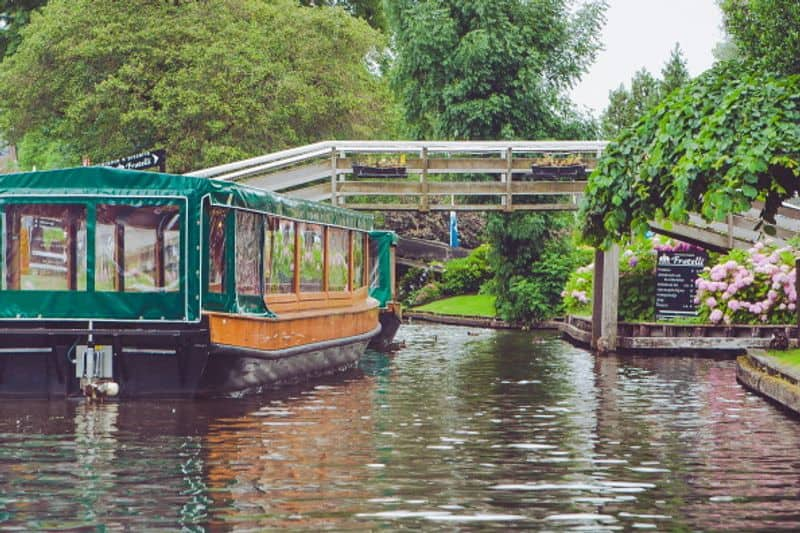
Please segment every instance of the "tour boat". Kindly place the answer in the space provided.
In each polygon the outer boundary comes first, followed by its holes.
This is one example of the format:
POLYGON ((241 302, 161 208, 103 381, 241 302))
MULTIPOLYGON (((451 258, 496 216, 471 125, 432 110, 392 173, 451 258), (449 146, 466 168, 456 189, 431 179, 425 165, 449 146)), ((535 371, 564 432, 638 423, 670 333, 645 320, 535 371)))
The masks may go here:
POLYGON ((185 176, 97 167, 82 168, 0 175, 1 275, 0 298, 0 396, 63 397, 80 395, 134 397, 239 395, 354 366, 369 342, 380 330, 378 301, 369 296, 369 265, 383 262, 369 256, 372 216, 329 205, 294 199, 228 182, 185 176))

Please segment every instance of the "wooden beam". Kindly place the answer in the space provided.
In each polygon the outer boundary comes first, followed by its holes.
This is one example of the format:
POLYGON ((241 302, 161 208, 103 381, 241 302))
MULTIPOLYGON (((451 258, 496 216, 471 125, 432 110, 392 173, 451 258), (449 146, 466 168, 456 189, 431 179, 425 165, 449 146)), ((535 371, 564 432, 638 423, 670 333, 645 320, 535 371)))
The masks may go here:
MULTIPOLYGON (((730 249, 728 244, 729 240, 727 235, 721 232, 717 232, 691 225, 673 222, 668 224, 660 223, 651 221, 649 224, 651 229, 657 233, 719 252, 724 252, 730 249)), ((752 246, 752 242, 733 237, 733 248, 746 249, 752 246)))
POLYGON ((592 328, 590 346, 592 349, 596 350, 598 341, 601 336, 601 326, 603 287, 603 267, 604 263, 603 256, 603 251, 600 249, 595 249, 594 258, 593 284, 592 307, 592 320, 591 324, 592 328))
POLYGON ((593 306, 593 333, 594 333, 594 322, 599 320, 599 337, 593 339, 598 352, 603 353, 613 352, 617 349, 619 290, 619 262, 620 250, 619 245, 613 244, 609 249, 596 254, 595 269, 598 264, 602 264, 601 273, 595 273, 595 283, 600 280, 601 288, 595 293, 600 295, 601 300, 597 306, 593 306), (599 311, 599 316, 594 313, 599 311))

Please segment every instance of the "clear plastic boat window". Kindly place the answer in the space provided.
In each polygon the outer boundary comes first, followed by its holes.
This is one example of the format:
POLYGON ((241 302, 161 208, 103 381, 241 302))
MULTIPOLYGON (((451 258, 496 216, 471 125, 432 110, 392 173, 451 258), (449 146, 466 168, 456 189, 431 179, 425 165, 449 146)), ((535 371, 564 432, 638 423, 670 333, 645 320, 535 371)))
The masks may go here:
POLYGON ((361 232, 353 232, 353 287, 355 290, 364 286, 364 242, 365 234, 361 232))
POLYGON ((323 226, 317 224, 303 223, 298 223, 298 231, 300 238, 300 292, 321 292, 323 288, 324 244, 324 231, 323 226))
POLYGON ((374 290, 380 286, 380 275, 379 248, 379 242, 371 239, 369 241, 369 281, 370 279, 369 288, 374 290))
POLYGON ((328 228, 328 235, 329 240, 328 247, 328 289, 331 291, 347 291, 349 287, 349 274, 350 232, 346 230, 337 228, 328 228))
POLYGON ((236 211, 236 237, 235 241, 236 255, 236 293, 244 295, 261 295, 260 265, 260 256, 258 252, 261 247, 261 228, 262 216, 257 214, 243 211, 236 211))
POLYGON ((174 205, 142 206, 99 204, 97 208, 97 218, 95 234, 95 291, 142 292, 178 292, 180 283, 180 216, 179 207, 174 205))
POLYGON ((34 290, 57 291, 86 290, 86 208, 80 205, 66 204, 18 204, 6 206, 4 213, 4 261, 3 290, 34 290))
POLYGON ((289 220, 273 219, 272 223, 274 226, 269 240, 271 264, 269 280, 267 287, 268 294, 282 294, 294 292, 295 246, 295 223, 289 220))
POLYGON ((225 292, 225 244, 226 220, 227 210, 215 207, 210 209, 209 214, 209 235, 208 244, 209 248, 208 283, 208 291, 211 293, 220 294, 225 292))

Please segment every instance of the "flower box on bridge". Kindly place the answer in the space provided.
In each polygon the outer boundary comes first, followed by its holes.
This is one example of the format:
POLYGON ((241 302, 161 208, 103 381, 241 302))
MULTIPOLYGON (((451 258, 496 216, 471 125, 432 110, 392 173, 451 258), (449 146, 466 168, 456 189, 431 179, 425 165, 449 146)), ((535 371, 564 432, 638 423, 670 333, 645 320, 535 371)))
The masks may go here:
POLYGON ((551 165, 531 165, 531 178, 535 180, 537 179, 544 180, 583 180, 586 176, 586 166, 577 164, 575 165, 567 165, 563 166, 551 165))
POLYGON ((406 167, 381 167, 357 165, 352 165, 353 176, 359 178, 377 177, 388 178, 403 178, 407 177, 407 172, 406 167))

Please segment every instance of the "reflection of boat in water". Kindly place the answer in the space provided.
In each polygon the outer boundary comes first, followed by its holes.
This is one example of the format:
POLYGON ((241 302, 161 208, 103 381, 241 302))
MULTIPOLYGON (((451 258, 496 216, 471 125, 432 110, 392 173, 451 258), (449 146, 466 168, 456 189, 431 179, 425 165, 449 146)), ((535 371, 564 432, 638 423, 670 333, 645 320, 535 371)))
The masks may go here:
POLYGON ((363 465, 377 462, 372 415, 376 380, 355 370, 241 399, 161 400, 145 399, 134 402, 105 402, 21 400, 0 403, 0 433, 4 435, 0 451, 0 480, 4 481, 0 529, 34 530, 47 529, 159 531, 198 530, 226 531, 230 529, 325 526, 329 519, 314 516, 317 510, 340 511, 343 497, 352 496, 357 502, 368 499, 370 470, 363 465), (296 513, 307 515, 301 520, 286 517, 296 513))
MULTIPOLYGON (((0 290, 0 396, 61 397, 76 394, 119 394, 126 397, 237 394, 328 373, 355 364, 371 338, 380 331, 378 302, 368 294, 371 217, 333 206, 293 199, 230 183, 182 176, 94 167, 7 175, 0 178, 0 213, 2 217, 2 286, 0 290)), ((391 280, 378 280, 373 291, 391 284, 391 280)), ((372 247, 389 253, 391 247, 372 247)), ((376 270, 389 278, 386 268, 376 270)))

